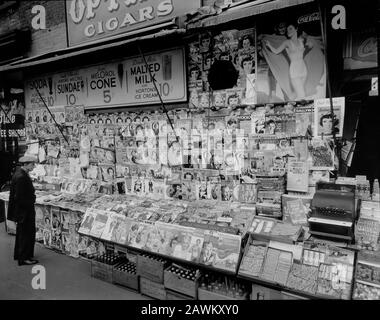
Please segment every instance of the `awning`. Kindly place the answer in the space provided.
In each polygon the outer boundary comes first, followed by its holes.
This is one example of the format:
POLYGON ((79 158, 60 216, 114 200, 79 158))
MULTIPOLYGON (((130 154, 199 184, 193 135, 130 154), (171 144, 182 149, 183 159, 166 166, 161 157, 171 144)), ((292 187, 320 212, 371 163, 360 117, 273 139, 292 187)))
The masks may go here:
POLYGON ((193 23, 189 22, 187 25, 187 29, 194 29, 208 27, 229 22, 232 20, 235 20, 249 17, 251 16, 263 14, 272 11, 282 9, 307 3, 314 2, 314 0, 269 0, 264 2, 262 1, 255 4, 255 1, 247 3, 230 8, 218 15, 213 16, 204 18, 197 21, 193 23))
POLYGON ((139 41, 154 39, 176 34, 183 34, 187 31, 184 29, 170 29, 168 30, 162 30, 153 34, 130 38, 117 41, 96 46, 86 47, 81 46, 82 48, 75 47, 71 47, 41 55, 37 57, 32 57, 20 60, 15 61, 6 65, 0 66, 0 72, 16 70, 43 64, 49 63, 66 59, 76 56, 84 55, 90 53, 107 49, 119 47, 127 44, 139 41))

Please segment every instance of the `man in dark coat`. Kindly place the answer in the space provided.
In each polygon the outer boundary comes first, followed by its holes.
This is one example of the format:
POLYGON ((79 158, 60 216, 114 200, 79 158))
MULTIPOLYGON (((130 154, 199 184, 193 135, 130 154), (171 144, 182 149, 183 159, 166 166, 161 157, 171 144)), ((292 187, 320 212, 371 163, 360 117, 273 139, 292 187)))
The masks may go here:
POLYGON ((16 170, 11 182, 8 213, 8 219, 17 223, 16 232, 16 237, 14 255, 14 259, 17 260, 19 265, 29 265, 38 263, 37 259, 33 261, 34 251, 35 235, 36 231, 35 224, 35 215, 36 215, 34 206, 36 197, 35 196, 35 192, 29 172, 33 170, 36 158, 29 156, 22 156, 19 161, 22 166, 16 170))

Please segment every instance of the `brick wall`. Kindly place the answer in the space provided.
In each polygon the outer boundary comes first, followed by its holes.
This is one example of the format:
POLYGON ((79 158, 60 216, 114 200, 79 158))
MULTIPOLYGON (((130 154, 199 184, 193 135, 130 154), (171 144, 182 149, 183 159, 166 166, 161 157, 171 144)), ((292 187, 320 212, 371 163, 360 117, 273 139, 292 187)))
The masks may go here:
POLYGON ((31 30, 31 34, 32 42, 27 56, 32 56, 67 47, 66 34, 65 11, 65 0, 31 1, 22 0, 19 4, 6 10, 0 12, 0 36, 11 32, 17 29, 27 28, 31 30), (31 22, 34 15, 32 14, 31 10, 34 5, 43 5, 46 10, 46 30, 34 30, 31 25, 31 22))

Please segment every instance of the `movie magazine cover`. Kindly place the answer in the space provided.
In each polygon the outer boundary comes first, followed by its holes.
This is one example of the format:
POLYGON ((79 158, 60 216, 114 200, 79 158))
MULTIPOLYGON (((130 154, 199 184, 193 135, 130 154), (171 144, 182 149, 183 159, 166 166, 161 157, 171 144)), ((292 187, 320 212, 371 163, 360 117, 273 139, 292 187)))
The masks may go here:
POLYGON ((295 123, 296 121, 295 127, 295 131, 297 136, 313 136, 314 128, 314 102, 308 105, 302 105, 304 106, 298 105, 295 109, 295 123))
POLYGON ((49 210, 49 208, 48 206, 40 205, 35 204, 36 219, 36 241, 39 242, 43 242, 43 231, 45 226, 44 217, 49 215, 48 214, 48 212, 45 212, 49 210))
POLYGON ((61 213, 60 208, 56 207, 52 207, 50 211, 51 211, 51 223, 52 229, 51 236, 52 234, 51 241, 51 247, 56 250, 61 251, 62 249, 62 241, 61 237, 62 229, 62 217, 61 213))
POLYGON ((204 242, 200 259, 200 263, 211 266, 215 268, 220 269, 236 272, 237 265, 239 260, 240 252, 241 237, 240 236, 206 230, 204 233, 204 242))
POLYGON ((93 226, 97 213, 96 209, 88 208, 86 211, 82 221, 79 229, 78 232, 84 235, 89 235, 93 226))
POLYGON ((342 137, 343 133, 344 122, 345 108, 345 97, 336 97, 332 99, 333 107, 333 115, 331 111, 330 99, 321 99, 315 100, 314 115, 314 137, 325 137, 332 136, 334 133, 336 137, 342 137))
POLYGON ((101 237, 101 239, 121 244, 125 244, 127 239, 127 233, 129 225, 131 222, 128 218, 128 224, 126 218, 124 214, 115 213, 111 212, 109 215, 101 237))
POLYGON ((89 233, 89 235, 99 238, 100 238, 105 228, 109 215, 109 213, 105 211, 93 209, 91 210, 96 213, 95 219, 91 229, 89 233))

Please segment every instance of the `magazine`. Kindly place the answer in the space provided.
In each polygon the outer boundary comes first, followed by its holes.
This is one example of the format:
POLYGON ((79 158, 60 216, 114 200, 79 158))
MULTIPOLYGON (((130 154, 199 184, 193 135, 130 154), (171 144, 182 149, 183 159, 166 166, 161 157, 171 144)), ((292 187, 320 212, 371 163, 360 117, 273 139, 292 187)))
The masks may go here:
POLYGON ((307 192, 308 190, 308 183, 309 173, 306 161, 298 161, 292 158, 288 160, 287 181, 287 191, 307 192))
POLYGON ((343 133, 345 110, 345 98, 343 97, 332 98, 333 108, 333 115, 331 111, 330 99, 321 99, 315 100, 314 117, 314 137, 324 137, 331 136, 335 133, 335 137, 342 137, 343 133))
POLYGON ((200 262, 202 264, 209 265, 215 268, 236 272, 236 270, 240 254, 240 250, 241 238, 240 236, 223 233, 212 231, 206 230, 204 237, 204 243, 201 255, 200 262))
POLYGON ((109 217, 109 213, 108 212, 94 209, 92 209, 95 213, 96 211, 96 216, 94 222, 90 231, 89 234, 90 235, 95 237, 100 238, 105 228, 107 221, 109 217))
POLYGON ((93 210, 95 209, 88 208, 86 211, 79 229, 78 232, 85 235, 89 235, 94 223, 97 212, 93 210))

